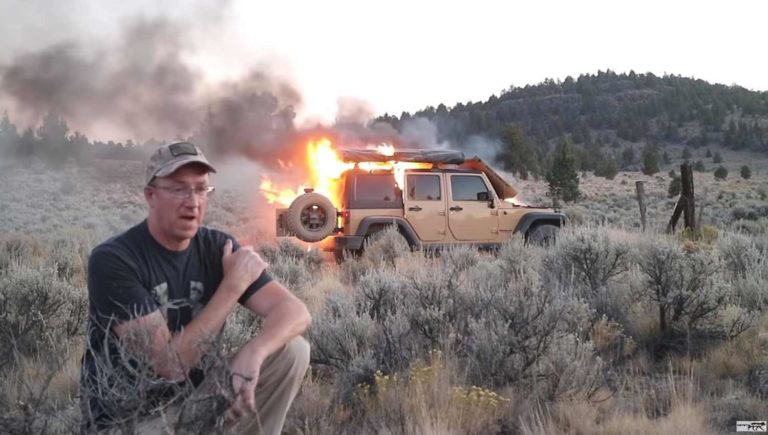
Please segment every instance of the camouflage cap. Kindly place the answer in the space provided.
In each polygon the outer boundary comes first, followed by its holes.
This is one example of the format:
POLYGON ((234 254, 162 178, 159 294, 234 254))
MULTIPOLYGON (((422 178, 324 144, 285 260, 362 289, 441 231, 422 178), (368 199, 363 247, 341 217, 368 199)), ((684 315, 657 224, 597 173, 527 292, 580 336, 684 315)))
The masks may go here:
POLYGON ((200 149, 191 143, 187 142, 177 142, 162 146, 153 153, 148 162, 146 170, 146 182, 147 186, 155 177, 164 177, 172 174, 182 166, 193 163, 198 163, 207 167, 210 172, 216 172, 215 168, 210 164, 200 149))

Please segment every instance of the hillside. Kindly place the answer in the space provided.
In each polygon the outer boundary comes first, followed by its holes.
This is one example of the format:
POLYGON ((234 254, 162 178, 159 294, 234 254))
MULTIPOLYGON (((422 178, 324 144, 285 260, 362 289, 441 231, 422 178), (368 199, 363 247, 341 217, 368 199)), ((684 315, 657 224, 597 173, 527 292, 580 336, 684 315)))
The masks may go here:
POLYGON ((512 127, 520 128, 541 159, 545 160, 553 145, 562 140, 571 140, 581 151, 581 170, 593 170, 596 157, 612 158, 626 169, 638 164, 640 151, 647 146, 657 148, 662 152, 671 145, 697 148, 719 146, 734 150, 749 150, 768 154, 768 92, 754 92, 738 86, 726 86, 674 75, 659 77, 652 74, 618 74, 610 71, 557 81, 548 79, 539 84, 511 88, 482 102, 459 103, 449 108, 442 104, 412 113, 403 112, 399 117, 386 114, 376 119, 400 129, 410 120, 424 117, 437 125, 438 141, 447 141, 459 147, 466 146, 473 136, 483 136, 501 140, 504 144, 496 151, 501 162, 510 151, 508 141, 504 141, 504 131, 512 127), (627 149, 633 149, 634 158, 622 158, 627 149))

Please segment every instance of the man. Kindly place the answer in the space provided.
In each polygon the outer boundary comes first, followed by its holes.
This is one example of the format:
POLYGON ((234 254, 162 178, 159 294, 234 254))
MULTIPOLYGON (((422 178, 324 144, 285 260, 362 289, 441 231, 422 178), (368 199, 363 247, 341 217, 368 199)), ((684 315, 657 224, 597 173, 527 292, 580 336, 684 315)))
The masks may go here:
POLYGON ((113 430, 146 432, 173 430, 186 403, 183 393, 204 391, 198 397, 228 397, 223 408, 220 401, 196 401, 195 415, 216 414, 219 429, 224 420, 230 429, 253 433, 280 434, 287 411, 301 384, 309 362, 309 345, 300 335, 309 325, 311 318, 304 304, 267 273, 267 265, 251 246, 240 247, 228 234, 201 226, 211 191, 208 173, 216 171, 194 144, 180 142, 161 147, 151 157, 147 166, 144 193, 149 215, 145 221, 96 247, 89 258, 88 281, 90 316, 86 351, 83 359, 81 379, 84 424, 87 431, 113 430), (209 369, 216 364, 216 338, 238 302, 263 319, 260 332, 225 362, 227 382, 219 382, 209 369))

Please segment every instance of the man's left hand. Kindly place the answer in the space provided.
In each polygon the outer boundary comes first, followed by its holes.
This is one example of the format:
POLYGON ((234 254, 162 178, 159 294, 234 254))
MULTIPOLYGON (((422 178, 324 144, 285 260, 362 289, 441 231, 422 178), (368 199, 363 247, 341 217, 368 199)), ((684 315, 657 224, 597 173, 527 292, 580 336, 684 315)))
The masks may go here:
POLYGON ((235 403, 231 406, 227 412, 227 419, 233 421, 238 420, 249 413, 256 413, 255 392, 259 377, 261 364, 263 360, 250 354, 243 349, 235 356, 230 365, 233 376, 232 382, 233 390, 236 395, 235 403))

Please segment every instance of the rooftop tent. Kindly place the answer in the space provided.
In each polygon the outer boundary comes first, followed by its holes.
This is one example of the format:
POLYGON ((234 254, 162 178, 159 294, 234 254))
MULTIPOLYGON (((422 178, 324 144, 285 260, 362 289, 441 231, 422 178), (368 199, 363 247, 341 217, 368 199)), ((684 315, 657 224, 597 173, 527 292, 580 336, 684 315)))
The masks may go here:
POLYGON ((395 150, 394 155, 390 156, 382 154, 376 150, 364 149, 341 149, 340 151, 342 160, 349 162, 385 162, 389 161, 412 162, 439 164, 460 164, 464 162, 465 158, 463 152, 450 150, 432 150, 410 149, 401 149, 395 150))
POLYGON ((504 199, 512 198, 517 195, 516 189, 500 176, 482 160, 478 157, 474 157, 463 162, 459 167, 464 168, 478 170, 485 173, 492 185, 492 186, 499 198, 504 199))

